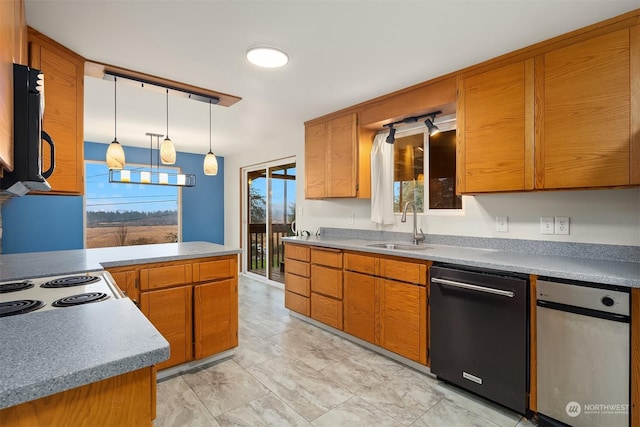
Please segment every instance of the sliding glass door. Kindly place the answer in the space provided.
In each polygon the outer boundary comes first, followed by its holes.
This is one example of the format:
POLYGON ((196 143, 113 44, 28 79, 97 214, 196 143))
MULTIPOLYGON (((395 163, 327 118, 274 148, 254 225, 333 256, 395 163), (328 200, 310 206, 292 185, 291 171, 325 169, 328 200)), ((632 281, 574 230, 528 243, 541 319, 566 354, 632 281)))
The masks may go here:
POLYGON ((281 162, 273 162, 244 169, 243 178, 244 197, 243 210, 243 225, 244 271, 248 273, 258 275, 284 284, 284 250, 282 237, 292 235, 292 224, 295 219, 296 205, 296 166, 294 160, 289 159, 281 162))

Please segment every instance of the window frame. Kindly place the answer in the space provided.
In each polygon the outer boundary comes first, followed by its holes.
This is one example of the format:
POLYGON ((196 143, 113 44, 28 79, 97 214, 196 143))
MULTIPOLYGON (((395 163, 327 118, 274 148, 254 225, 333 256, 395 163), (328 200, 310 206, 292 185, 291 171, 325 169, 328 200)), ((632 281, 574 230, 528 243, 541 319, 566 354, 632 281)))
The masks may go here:
MULTIPOLYGON (((423 173, 425 177, 425 181, 423 181, 424 201, 424 212, 418 212, 418 215, 429 216, 463 216, 465 211, 465 196, 461 197, 461 209, 432 209, 429 207, 430 193, 429 186, 425 184, 429 175, 429 160, 431 154, 429 148, 429 136, 428 131, 424 124, 420 122, 400 126, 396 126, 396 130, 395 139, 412 136, 423 133, 423 148, 424 152, 423 163, 423 173)), ((433 123, 437 125, 441 132, 451 131, 457 129, 457 124, 455 115, 443 116, 438 120, 433 123)), ((401 216, 403 211, 398 212, 394 211, 394 215, 401 216)), ((395 174, 395 160, 394 158, 394 176, 395 174)), ((395 187, 394 189, 394 198, 395 196, 395 187)), ((395 184, 394 180, 391 185, 395 184)))

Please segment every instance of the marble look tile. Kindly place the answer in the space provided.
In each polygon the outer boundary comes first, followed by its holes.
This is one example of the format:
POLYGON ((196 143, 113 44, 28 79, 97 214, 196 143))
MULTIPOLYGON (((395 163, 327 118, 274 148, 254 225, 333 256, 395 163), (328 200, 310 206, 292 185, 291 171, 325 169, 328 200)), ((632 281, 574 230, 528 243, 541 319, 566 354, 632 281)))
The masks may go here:
POLYGON ((176 426, 205 427, 219 426, 213 416, 206 408, 182 377, 176 377, 157 383, 157 416, 155 422, 155 427, 172 427, 176 426))
POLYGON ((186 374, 182 376, 208 410, 216 417, 224 412, 266 395, 268 391, 264 386, 242 368, 234 360, 226 360, 222 362, 201 370, 186 374))
POLYGON ((301 362, 291 357, 284 357, 279 359, 268 361, 262 364, 249 368, 248 372, 254 376, 277 396, 307 420, 311 421, 350 398, 352 394, 332 382, 325 376, 301 362))
POLYGON ((271 393, 264 397, 254 400, 218 416, 217 420, 221 426, 242 426, 251 427, 274 426, 310 427, 312 425, 287 405, 271 393))
POLYGON ((319 370, 335 362, 349 357, 351 354, 341 348, 331 344, 331 341, 323 330, 321 334, 314 331, 296 330, 292 330, 287 332, 269 337, 266 341, 282 349, 287 355, 296 359, 306 364, 314 369, 319 370))
POLYGON ((403 368, 389 375, 371 376, 367 378, 364 386, 357 394, 371 404, 382 410, 389 415, 407 425, 415 421, 442 399, 443 395, 432 388, 432 380, 424 374, 414 371, 409 368, 403 368))
POLYGON ((496 425, 506 427, 511 427, 515 426, 522 416, 502 406, 452 385, 435 379, 434 389, 444 394, 447 399, 458 406, 466 409, 484 419, 490 420, 496 425))
POLYGON ((516 427, 535 427, 538 425, 532 421, 522 417, 518 423, 517 422, 516 427))
MULTIPOLYGON (((475 412, 448 399, 443 399, 435 405, 413 424, 412 427, 443 427, 458 426, 481 427, 499 427, 505 425, 497 422, 490 418, 486 418, 475 412)), ((514 427, 517 421, 514 421, 507 425, 514 427)))
POLYGON ((268 360, 281 357, 285 354, 279 347, 271 344, 261 338, 255 336, 242 334, 239 338, 239 345, 236 349, 233 359, 239 365, 244 368, 246 368, 260 364, 268 360))
POLYGON ((360 392, 364 392, 373 385, 376 386, 383 383, 396 372, 403 368, 400 364, 369 351, 356 356, 350 356, 338 362, 330 364, 321 370, 322 373, 337 384, 355 394, 360 392))
POLYGON ((316 427, 336 427, 343 426, 347 427, 358 426, 362 426, 373 427, 377 426, 384 427, 401 427, 404 425, 397 421, 361 398, 355 396, 311 422, 316 427))

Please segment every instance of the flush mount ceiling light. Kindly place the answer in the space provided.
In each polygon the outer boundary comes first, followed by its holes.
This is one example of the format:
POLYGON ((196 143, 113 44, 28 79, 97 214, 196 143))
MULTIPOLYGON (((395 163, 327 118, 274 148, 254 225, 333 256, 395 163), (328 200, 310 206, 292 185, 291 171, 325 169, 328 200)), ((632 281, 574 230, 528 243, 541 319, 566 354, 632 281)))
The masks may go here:
POLYGON ((288 55, 283 51, 277 48, 266 46, 256 46, 249 49, 246 54, 248 60, 255 65, 267 68, 276 68, 281 67, 287 64, 289 60, 288 55))
POLYGON ((123 169, 125 165, 125 156, 124 151, 117 139, 117 80, 114 76, 114 139, 109 146, 106 155, 106 162, 109 169, 123 169))

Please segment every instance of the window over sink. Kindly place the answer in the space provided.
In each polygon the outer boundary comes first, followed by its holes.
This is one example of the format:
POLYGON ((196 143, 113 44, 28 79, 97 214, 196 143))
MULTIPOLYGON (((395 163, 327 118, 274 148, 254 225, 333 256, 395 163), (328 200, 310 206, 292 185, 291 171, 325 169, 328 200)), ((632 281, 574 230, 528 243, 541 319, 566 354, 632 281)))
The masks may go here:
POLYGON ((411 201, 415 203, 418 212, 422 213, 433 212, 462 212, 462 198, 456 194, 456 135, 455 118, 442 120, 436 123, 441 132, 431 137, 422 123, 411 125, 397 130, 394 146, 394 180, 393 184, 394 212, 400 213, 407 202, 411 201))

